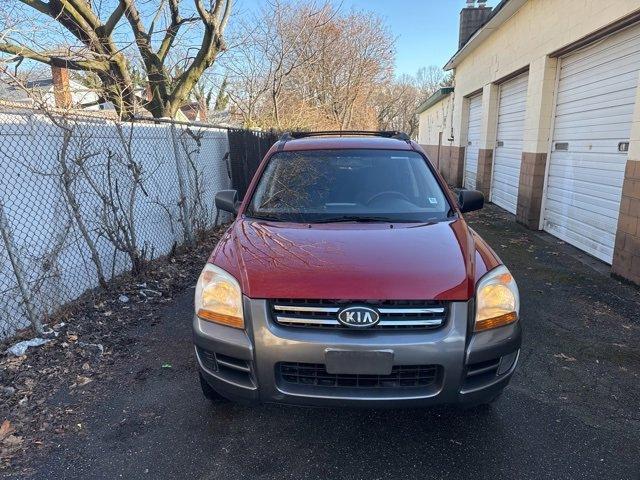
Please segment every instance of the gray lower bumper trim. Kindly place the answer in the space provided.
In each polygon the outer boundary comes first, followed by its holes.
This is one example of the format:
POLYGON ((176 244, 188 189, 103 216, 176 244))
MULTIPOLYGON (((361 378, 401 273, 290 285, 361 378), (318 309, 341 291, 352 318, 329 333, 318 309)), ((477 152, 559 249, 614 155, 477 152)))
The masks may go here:
POLYGON ((451 302, 449 315, 443 327, 433 330, 363 330, 294 328, 281 325, 272 320, 268 301, 244 298, 246 332, 194 318, 194 342, 199 346, 210 351, 246 361, 249 367, 252 380, 258 386, 255 391, 228 382, 215 372, 204 371, 205 377, 219 392, 233 399, 309 405, 415 406, 476 401, 484 396, 494 395, 507 384, 516 366, 517 360, 507 372, 486 383, 480 388, 462 389, 467 363, 494 359, 517 351, 520 345, 520 327, 519 322, 500 332, 494 331, 486 335, 475 334, 467 342, 468 306, 467 302, 451 302), (440 365, 444 373, 431 390, 421 391, 401 387, 379 391, 324 387, 313 385, 286 384, 279 380, 275 366, 280 362, 326 364, 325 352, 332 349, 369 352, 383 350, 393 352, 393 365, 440 365))

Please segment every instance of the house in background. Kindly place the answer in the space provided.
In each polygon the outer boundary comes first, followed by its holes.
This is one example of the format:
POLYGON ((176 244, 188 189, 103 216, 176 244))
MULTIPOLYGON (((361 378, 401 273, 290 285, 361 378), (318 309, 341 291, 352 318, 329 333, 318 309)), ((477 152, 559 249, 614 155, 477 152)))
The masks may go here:
POLYGON ((181 121, 196 122, 207 122, 208 118, 207 112, 207 108, 205 104, 201 102, 194 101, 182 106, 179 110, 176 116, 176 119, 181 121))
POLYGON ((638 0, 611 0, 604 2, 577 0, 504 0, 492 9, 468 0, 469 5, 461 11, 459 49, 444 68, 455 72, 455 91, 447 95, 451 105, 451 127, 441 125, 442 135, 432 133, 445 98, 427 104, 420 112, 420 142, 430 152, 438 151, 439 168, 450 184, 483 191, 487 199, 515 215, 515 220, 532 229, 546 231, 609 264, 616 275, 640 284, 640 7, 638 0))
POLYGON ((113 110, 113 106, 107 102, 100 102, 100 97, 96 92, 78 82, 70 79, 68 69, 51 66, 51 75, 39 79, 28 81, 22 86, 3 84, 0 90, 0 100, 31 106, 42 104, 50 108, 94 110, 113 110))
MULTIPOLYGON (((43 105, 49 108, 56 108, 68 110, 101 111, 106 116, 113 117, 117 114, 112 103, 101 101, 100 96, 93 90, 70 78, 68 69, 51 66, 51 76, 28 81, 21 86, 4 83, 0 83, 0 101, 7 102, 14 106, 23 105, 30 107, 37 107, 43 105)), ((193 101, 181 107, 176 114, 176 119, 185 122, 216 122, 216 124, 229 124, 229 114, 225 111, 219 112, 213 111, 209 112, 206 106, 202 102, 193 101)), ((135 94, 140 98, 150 100, 150 92, 148 88, 136 87, 135 94)), ((136 114, 141 117, 151 117, 150 112, 139 103, 136 107, 136 114)))

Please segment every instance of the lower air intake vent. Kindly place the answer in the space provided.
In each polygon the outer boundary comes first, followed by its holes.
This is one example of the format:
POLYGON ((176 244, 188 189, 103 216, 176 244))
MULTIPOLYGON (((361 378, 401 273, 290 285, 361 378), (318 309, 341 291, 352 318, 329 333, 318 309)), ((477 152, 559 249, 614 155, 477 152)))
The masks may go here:
POLYGON ((250 362, 226 355, 209 351, 197 346, 196 349, 197 355, 203 368, 230 382, 237 383, 242 386, 250 387, 254 385, 250 362))
POLYGON ((324 364, 297 363, 283 362, 276 365, 276 374, 283 383, 314 387, 353 388, 380 389, 392 389, 422 387, 427 387, 436 383, 440 368, 436 365, 408 365, 394 366, 390 375, 331 374, 326 371, 324 364))

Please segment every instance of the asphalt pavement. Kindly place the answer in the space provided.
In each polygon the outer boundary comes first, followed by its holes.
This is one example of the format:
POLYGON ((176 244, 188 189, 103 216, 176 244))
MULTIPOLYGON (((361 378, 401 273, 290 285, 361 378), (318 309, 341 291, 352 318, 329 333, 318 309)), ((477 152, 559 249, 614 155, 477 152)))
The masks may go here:
POLYGON ((143 324, 132 327, 131 336, 136 342, 126 363, 117 367, 99 399, 92 398, 77 434, 66 436, 34 470, 34 479, 364 479, 640 479, 640 290, 609 277, 603 265, 548 235, 527 230, 511 221, 501 210, 491 207, 469 217, 470 223, 490 243, 515 275, 521 291, 524 340, 519 369, 501 399, 492 407, 469 410, 446 408, 401 410, 319 409, 272 405, 244 406, 228 402, 210 403, 200 393, 190 335, 193 289, 182 292, 153 326, 143 324))

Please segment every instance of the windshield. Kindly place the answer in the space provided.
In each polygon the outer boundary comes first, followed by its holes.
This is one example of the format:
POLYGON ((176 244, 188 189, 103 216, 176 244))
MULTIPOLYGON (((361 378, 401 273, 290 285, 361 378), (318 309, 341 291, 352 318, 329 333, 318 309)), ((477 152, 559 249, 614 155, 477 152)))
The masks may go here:
POLYGON ((246 212, 246 216, 278 221, 305 222, 358 221, 403 222, 429 222, 446 219, 451 208, 424 158, 418 152, 381 150, 314 150, 310 151, 280 152, 273 155, 262 175, 246 212))

